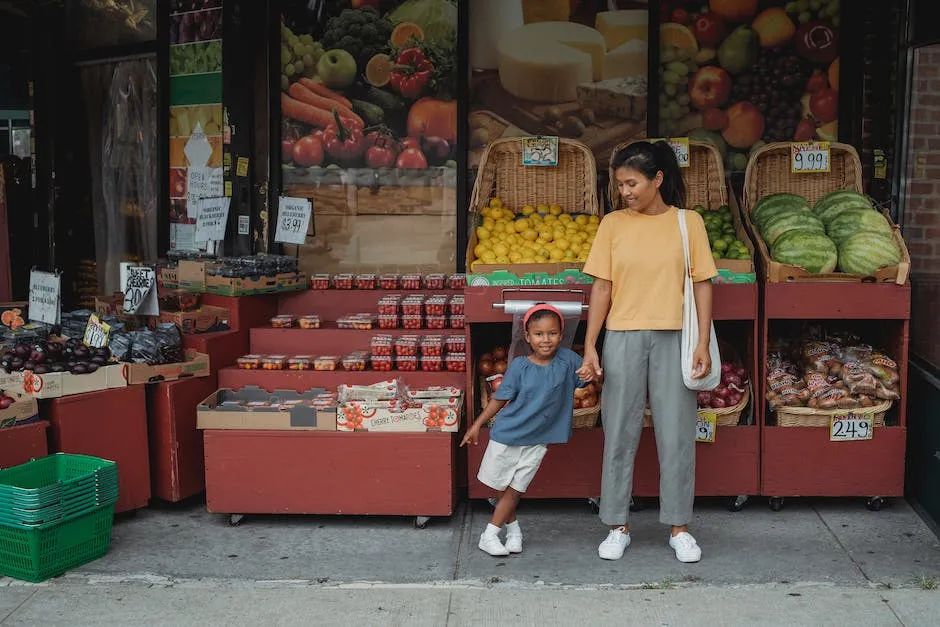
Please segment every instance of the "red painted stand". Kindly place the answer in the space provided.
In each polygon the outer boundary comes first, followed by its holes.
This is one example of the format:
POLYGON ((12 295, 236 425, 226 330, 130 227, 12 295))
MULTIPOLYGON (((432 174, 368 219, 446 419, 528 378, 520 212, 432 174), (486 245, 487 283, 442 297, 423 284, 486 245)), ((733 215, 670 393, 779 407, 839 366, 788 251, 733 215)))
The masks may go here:
POLYGON ((0 429, 0 468, 6 468, 27 462, 32 459, 46 456, 48 451, 46 430, 50 424, 46 421, 39 421, 33 423, 0 429))
MULTIPOLYGON (((813 428, 764 426, 762 432, 762 457, 761 494, 772 497, 799 496, 846 496, 883 497, 903 495, 906 442, 906 408, 908 373, 908 344, 911 290, 909 285, 858 283, 768 283, 763 286, 764 310, 762 325, 763 346, 767 346, 771 323, 781 320, 846 320, 863 321, 872 325, 872 332, 881 333, 881 344, 899 364, 901 401, 895 403, 897 422, 895 426, 875 428, 872 441, 830 442, 828 427, 813 428)), ((765 407, 764 386, 760 385, 757 390, 762 414, 765 407)), ((761 382, 766 379, 766 360, 761 365, 761 382)), ((782 502, 774 498, 772 507, 777 508, 782 502)), ((877 343, 874 337, 865 340, 877 343)))
POLYGON ((216 376, 209 376, 155 384, 147 386, 147 401, 149 424, 149 443, 153 496, 168 502, 177 502, 201 492, 205 489, 204 455, 202 434, 196 429, 196 406, 217 389, 216 376))
POLYGON ((119 498, 114 511, 121 512, 147 507, 151 493, 145 392, 143 385, 132 386, 64 397, 41 402, 41 414, 50 421, 50 449, 54 452, 65 452, 92 455, 117 462, 119 477, 119 498))

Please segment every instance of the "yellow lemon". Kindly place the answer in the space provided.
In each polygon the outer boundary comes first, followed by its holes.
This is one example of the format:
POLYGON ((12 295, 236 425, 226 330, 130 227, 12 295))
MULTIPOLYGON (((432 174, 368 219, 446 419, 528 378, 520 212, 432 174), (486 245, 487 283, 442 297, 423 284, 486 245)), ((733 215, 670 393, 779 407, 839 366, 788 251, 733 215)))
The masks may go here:
POLYGON ((551 251, 551 255, 550 257, 552 261, 559 261, 564 259, 565 252, 557 248, 556 248, 551 251))
POLYGON ((553 215, 560 216, 563 212, 562 208, 558 205, 556 204, 552 204, 549 208, 549 212, 553 215))
POLYGON ((490 215, 495 221, 500 219, 505 215, 501 208, 493 207, 490 211, 490 215))
POLYGON ((600 218, 596 215, 589 215, 588 220, 589 224, 599 224, 600 220, 600 218))
POLYGON ((506 233, 509 234, 513 234, 516 232, 514 223, 508 221, 504 223, 503 228, 504 228, 506 233))
POLYGON ((523 257, 521 253, 514 251, 509 254, 509 258, 512 263, 520 263, 523 257))
POLYGON ((546 215, 543 220, 543 224, 550 225, 556 223, 557 223, 557 217, 550 215, 546 215))
POLYGON ((496 258, 496 263, 501 264, 510 264, 511 262, 508 256, 500 256, 496 258))
POLYGON ((574 261, 576 258, 576 254, 570 250, 566 250, 564 256, 564 260, 567 261, 574 261))
POLYGON ((503 203, 501 199, 497 197, 494 197, 490 199, 489 204, 491 207, 497 208, 501 208, 503 207, 503 203))
POLYGON ((572 222, 574 221, 570 214, 560 214, 558 217, 559 221, 564 222, 572 222))
POLYGON ((486 250, 480 258, 486 263, 493 263, 497 257, 495 253, 491 250, 486 250))
POLYGON ((577 261, 582 262, 586 262, 588 257, 588 253, 586 252, 581 252, 577 257, 577 261))
POLYGON ((489 247, 483 244, 479 244, 475 246, 473 251, 476 258, 480 258, 486 250, 490 250, 489 247))
POLYGON ((543 214, 545 214, 549 213, 549 208, 547 205, 543 204, 538 204, 537 209, 538 213, 543 214))
POLYGON ((485 227, 477 227, 476 232, 478 239, 482 241, 489 239, 491 236, 490 230, 485 227))
POLYGON ((492 230, 495 225, 495 221, 491 218, 487 217, 485 218, 484 218, 482 222, 482 226, 487 229, 492 230))
POLYGON ((538 238, 547 241, 551 241, 553 238, 553 233, 550 229, 545 228, 538 230, 538 238))
POLYGON ((519 263, 528 264, 536 263, 536 257, 528 255, 525 256, 524 255, 519 263))
POLYGON ((576 217, 575 220, 579 225, 587 225, 589 222, 589 218, 587 215, 581 214, 576 217))
POLYGON ((588 233, 596 233, 599 227, 599 225, 594 223, 590 223, 585 227, 585 231, 588 233))
POLYGON ((580 243, 576 242, 572 242, 569 247, 569 250, 575 254, 577 254, 581 252, 582 246, 580 243))
POLYGON ((509 251, 506 245, 502 243, 499 243, 493 246, 492 251, 498 256, 507 255, 509 251))
POLYGON ((521 233, 529 229, 530 225, 528 220, 524 218, 515 221, 514 224, 515 231, 521 233))
POLYGON ((538 233, 534 230, 530 228, 526 230, 522 233, 522 239, 529 241, 534 241, 538 238, 538 233))
POLYGON ((562 250, 567 250, 570 246, 570 242, 563 238, 561 239, 556 239, 555 242, 556 247, 562 250))
POLYGON ((535 213, 535 208, 530 205, 525 205, 522 209, 522 214, 526 216, 530 216, 535 213))

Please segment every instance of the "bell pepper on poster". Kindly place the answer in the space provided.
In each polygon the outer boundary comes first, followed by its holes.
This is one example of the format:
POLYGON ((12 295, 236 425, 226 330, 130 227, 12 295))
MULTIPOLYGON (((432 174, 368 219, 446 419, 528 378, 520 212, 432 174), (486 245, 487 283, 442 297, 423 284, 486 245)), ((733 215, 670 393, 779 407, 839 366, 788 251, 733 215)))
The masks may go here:
POLYGON ((421 96, 433 76, 434 67, 426 55, 420 48, 415 47, 402 50, 396 60, 396 64, 390 76, 390 85, 402 96, 409 99, 416 99, 421 96))

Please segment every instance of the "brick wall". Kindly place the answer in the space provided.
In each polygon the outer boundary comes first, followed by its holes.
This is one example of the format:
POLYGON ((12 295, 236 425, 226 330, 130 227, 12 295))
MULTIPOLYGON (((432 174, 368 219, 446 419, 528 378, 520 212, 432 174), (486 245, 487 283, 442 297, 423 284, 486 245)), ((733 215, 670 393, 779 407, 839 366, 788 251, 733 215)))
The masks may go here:
POLYGON ((940 307, 940 44, 917 49, 915 56, 911 88, 910 122, 907 129, 909 145, 906 197, 904 204, 904 235, 911 255, 913 295, 911 351, 940 367, 940 325, 935 324, 940 307))

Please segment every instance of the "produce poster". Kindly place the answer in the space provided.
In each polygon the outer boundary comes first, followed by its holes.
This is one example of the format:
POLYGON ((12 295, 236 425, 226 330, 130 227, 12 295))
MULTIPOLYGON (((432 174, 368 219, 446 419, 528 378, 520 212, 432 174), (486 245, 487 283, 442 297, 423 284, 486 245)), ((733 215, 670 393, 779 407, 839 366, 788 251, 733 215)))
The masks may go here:
POLYGON ((454 252, 457 115, 457 5, 455 0, 329 0, 312 4, 305 0, 285 1, 280 44, 280 103, 282 122, 282 193, 315 200, 316 236, 301 253, 301 265, 317 266, 317 270, 372 270, 393 265, 428 270, 453 268, 454 252), (389 238, 389 232, 407 232, 409 237, 389 238))
POLYGON ((600 170, 605 170, 613 149, 620 143, 646 136, 649 8, 646 2, 603 0, 475 0, 470 3, 469 51, 471 64, 470 167, 476 167, 487 144, 500 137, 552 135, 579 140, 592 148, 600 170))
POLYGON ((669 136, 685 135, 714 143, 722 153, 727 171, 744 171, 750 153, 767 142, 825 140, 838 140, 839 40, 840 0, 731 0, 687 1, 675 0, 662 2, 661 28, 659 116, 661 121, 659 134, 669 136))
POLYGON ((192 193, 188 190, 189 168, 223 168, 224 127, 222 97, 222 0, 173 0, 169 3, 170 39, 169 59, 170 71, 169 158, 170 162, 170 248, 181 250, 193 250, 198 247, 195 241, 196 217, 188 206, 192 193), (209 142, 206 150, 193 149, 206 145, 202 142, 209 142))

